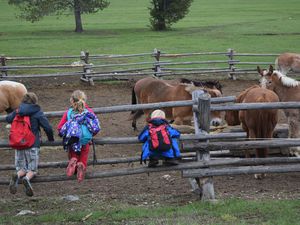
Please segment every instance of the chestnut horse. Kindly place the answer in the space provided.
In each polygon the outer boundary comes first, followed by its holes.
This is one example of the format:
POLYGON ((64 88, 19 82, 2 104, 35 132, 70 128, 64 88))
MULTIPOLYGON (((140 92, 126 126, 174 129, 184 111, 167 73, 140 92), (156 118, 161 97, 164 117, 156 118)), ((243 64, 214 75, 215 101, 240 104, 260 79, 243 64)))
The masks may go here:
MULTIPOLYGON (((269 70, 261 70, 258 66, 257 69, 259 73, 262 77, 261 81, 261 85, 269 89, 274 91, 282 102, 296 101, 300 101, 300 82, 288 77, 280 72, 281 71, 274 70, 270 64, 269 70)), ((300 109, 285 109, 284 112, 288 120, 289 130, 289 138, 300 138, 300 109)), ((295 156, 300 157, 300 147, 290 147, 289 150, 290 154, 295 156)))
POLYGON ((0 81, 0 113, 2 113, 5 111, 8 113, 12 112, 15 109, 19 106, 24 96, 27 92, 27 91, 26 87, 22 84, 17 82, 11 81, 0 81))
MULTIPOLYGON (((247 134, 248 138, 273 138, 273 132, 278 120, 278 109, 255 109, 253 110, 227 111, 226 110, 225 119, 228 124, 232 126, 242 124, 242 128, 247 134)), ((279 102, 278 96, 272 91, 262 87, 255 85, 250 87, 239 94, 236 101, 238 103, 251 103, 274 102, 279 102)), ((256 157, 263 158, 267 157, 268 153, 268 148, 264 149, 256 149, 256 157)), ((247 150, 245 155, 247 158, 251 156, 247 150)))
MULTIPOLYGON (((196 87, 196 86, 192 84, 180 83, 177 81, 166 81, 156 78, 150 77, 146 77, 136 82, 135 86, 133 87, 132 94, 132 104, 139 104, 154 103, 170 101, 176 101, 191 100, 192 96, 191 94, 193 90, 200 89, 205 90, 213 97, 221 97, 222 95, 220 91, 216 89, 212 89, 200 87, 196 87)), ((163 108, 166 114, 166 118, 169 120, 174 120, 175 125, 191 125, 191 120, 193 116, 192 109, 191 105, 184 107, 173 107, 163 108)), ((132 126, 136 131, 136 122, 138 118, 140 118, 143 113, 145 113, 147 119, 152 110, 138 110, 131 112, 130 120, 132 120, 132 126)), ((215 126, 220 125, 222 121, 221 116, 221 112, 212 112, 211 118, 212 116, 211 124, 215 126)))
POLYGON ((275 63, 275 69, 279 71, 283 74, 285 75, 289 72, 300 72, 300 54, 292 53, 283 53, 276 58, 275 63))

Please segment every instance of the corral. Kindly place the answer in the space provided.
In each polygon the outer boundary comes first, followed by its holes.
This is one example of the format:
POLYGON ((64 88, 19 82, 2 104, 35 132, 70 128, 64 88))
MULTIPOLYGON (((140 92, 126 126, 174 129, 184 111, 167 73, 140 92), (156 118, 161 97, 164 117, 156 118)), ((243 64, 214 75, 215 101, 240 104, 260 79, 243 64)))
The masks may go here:
MULTIPOLYGON (((35 184, 35 192, 37 196, 46 196, 50 194, 56 196, 71 194, 97 194, 104 195, 108 198, 117 198, 123 201, 128 202, 140 195, 143 195, 143 201, 150 201, 153 199, 158 202, 168 197, 170 201, 181 201, 185 202, 197 199, 196 195, 191 192, 191 188, 186 179, 182 179, 180 172, 160 172, 162 173, 145 174, 122 177, 87 180, 80 185, 75 181, 44 183, 35 184)), ((40 99, 40 104, 45 111, 52 111, 63 110, 67 107, 69 96, 74 89, 81 89, 85 91, 89 98, 88 103, 93 107, 116 105, 129 104, 132 84, 128 82, 119 82, 115 83, 109 82, 100 83, 96 82, 94 86, 88 86, 76 81, 71 82, 67 79, 63 81, 52 78, 48 78, 41 81, 33 80, 28 80, 24 81, 30 91, 36 92, 40 99)), ((288 174, 270 174, 263 180, 256 180, 250 175, 216 177, 214 178, 216 198, 225 198, 229 196, 251 198, 255 198, 265 197, 272 198, 275 196, 281 198, 297 198, 297 192, 299 184, 299 173, 292 173, 288 174), (243 181, 247 179, 247 184, 243 181)), ((99 136, 105 137, 130 136, 134 136, 138 134, 131 129, 130 121, 127 120, 128 116, 128 112, 120 113, 101 114, 99 117, 102 123, 102 130, 99 136)), ((140 154, 141 145, 135 144, 133 145, 111 145, 97 146, 97 159, 114 158, 136 156, 140 154)), ((241 90, 257 82, 258 81, 238 81, 222 80, 225 96, 237 94, 241 90)), ((60 148, 43 148, 41 155, 41 162, 45 162, 62 161, 66 159, 66 153, 60 148)), ((3 150, 3 156, 1 160, 1 164, 11 164, 13 161, 13 152, 10 150, 3 150)), ((65 170, 59 167, 58 169, 40 169, 40 174, 45 175, 50 173, 55 174, 61 174, 65 170)), ((89 171, 100 171, 119 167, 116 165, 108 166, 90 166, 89 171)), ((0 185, 2 197, 6 198, 8 193, 7 187, 0 185)), ((121 165, 121 167, 140 167, 139 162, 133 163, 121 165)), ((55 127, 59 119, 51 119, 51 123, 55 127)), ((143 126, 143 120, 137 125, 140 131, 143 126)), ((24 193, 19 193, 14 197, 18 197, 24 193)), ((281 117, 281 122, 285 121, 284 117, 281 117)))

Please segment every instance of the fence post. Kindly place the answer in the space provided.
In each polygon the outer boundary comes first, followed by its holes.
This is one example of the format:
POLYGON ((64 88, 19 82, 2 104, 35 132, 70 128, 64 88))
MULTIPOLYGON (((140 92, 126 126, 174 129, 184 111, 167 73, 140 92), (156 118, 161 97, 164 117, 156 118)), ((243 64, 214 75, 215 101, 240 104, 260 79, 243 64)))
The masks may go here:
POLYGON ((154 76, 159 77, 160 77, 159 73, 161 73, 161 70, 159 62, 160 60, 160 56, 161 52, 155 48, 153 52, 155 59, 156 59, 153 70, 154 70, 154 76))
MULTIPOLYGON (((0 59, 1 61, 1 66, 6 66, 6 57, 3 55, 2 54, 0 59)), ((9 75, 7 73, 7 71, 8 70, 5 69, 1 70, 2 74, 1 72, 1 77, 9 75)))
MULTIPOLYGON (((198 103, 196 112, 192 113, 194 114, 194 118, 195 134, 199 134, 202 133, 206 134, 209 133, 210 127, 210 95, 202 90, 197 90, 192 93, 192 96, 193 100, 197 100, 198 103)), ((213 178, 211 177, 207 177, 205 178, 195 178, 196 181, 198 185, 198 191, 202 200, 214 200, 215 198, 213 182, 213 178)), ((209 161, 210 159, 210 152, 205 149, 200 149, 196 151, 196 155, 197 161, 209 161)), ((192 184, 191 180, 190 181, 192 184)))
MULTIPOLYGON (((234 55, 234 50, 232 49, 228 49, 228 54, 227 54, 229 59, 229 63, 228 61, 229 66, 229 70, 233 72, 235 71, 235 67, 233 62, 232 62, 234 55)), ((234 73, 229 72, 228 75, 229 78, 233 80, 236 80, 236 77, 234 73)))
POLYGON ((80 59, 83 61, 84 61, 83 71, 84 73, 81 78, 82 81, 87 82, 91 85, 94 85, 93 79, 87 75, 90 74, 92 70, 92 66, 90 65, 88 61, 89 61, 89 52, 87 51, 81 51, 80 55, 80 59))

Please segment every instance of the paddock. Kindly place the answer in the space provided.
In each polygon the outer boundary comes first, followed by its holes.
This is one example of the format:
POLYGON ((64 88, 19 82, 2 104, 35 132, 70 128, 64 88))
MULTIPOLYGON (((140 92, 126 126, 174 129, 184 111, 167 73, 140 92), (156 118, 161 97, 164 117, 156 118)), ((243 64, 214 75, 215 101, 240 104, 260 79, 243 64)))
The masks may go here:
MULTIPOLYGON (((152 197, 158 192, 165 194, 165 196, 172 196, 187 200, 195 199, 195 195, 191 191, 191 187, 186 179, 182 179, 180 171, 161 171, 157 173, 144 173, 128 176, 121 176, 113 178, 95 179, 88 179, 79 186, 75 180, 46 183, 38 183, 34 184, 36 195, 41 196, 50 194, 57 195, 61 195, 73 193, 96 193, 105 195, 111 197, 116 197, 122 199, 130 198, 139 194, 152 197)), ((93 107, 115 105, 127 105, 130 101, 130 88, 128 83, 108 84, 97 84, 93 87, 89 87, 70 82, 62 86, 53 84, 48 87, 42 86, 38 88, 32 85, 31 91, 35 91, 41 99, 40 103, 44 111, 50 111, 65 110, 68 102, 69 96, 74 89, 80 88, 87 92, 89 105, 93 107), (110 94, 113 89, 113 95, 110 94)), ((246 175, 214 177, 214 185, 217 198, 236 196, 250 196, 250 198, 257 198, 261 195, 280 196, 285 199, 299 194, 293 192, 299 185, 299 173, 284 173, 282 174, 269 174, 266 179, 261 181, 255 181, 252 175, 246 175), (243 181, 247 179, 247 184, 243 181), (227 184, 224 188, 224 183, 227 184)), ((98 138, 111 137, 122 137, 124 138, 137 136, 138 132, 132 132, 130 125, 130 121, 126 121, 129 112, 120 112, 116 113, 107 113, 99 115, 103 128, 98 138)), ((122 144, 117 144, 96 145, 97 158, 100 161, 109 158, 139 157, 141 145, 136 143, 132 143, 125 148, 122 144)), ((41 162, 50 162, 61 161, 67 158, 64 151, 59 146, 54 148, 43 147, 41 151, 41 162)), ((122 165, 109 165, 112 163, 107 161, 107 165, 89 166, 89 172, 99 172, 122 168, 132 169, 141 167, 138 162, 133 160, 122 165)), ((232 84, 230 81, 224 81, 225 87, 224 91, 226 96, 235 94, 234 91, 238 91, 236 87, 242 88, 254 83, 253 81, 241 82, 232 84)), ((7 149, 2 149, 3 153, 1 164, 12 164, 13 160, 13 155, 11 151, 7 149)), ((59 168, 40 168, 40 175, 44 176, 50 172, 54 174, 63 174, 65 169, 59 168)), ((1 196, 5 198, 11 198, 6 186, 0 185, 1 192, 1 196)), ((57 118, 51 118, 51 124, 56 125, 58 120, 57 118)), ((11 173, 11 171, 1 171, 1 177, 11 173)), ((139 131, 144 126, 142 122, 138 124, 139 131)), ((92 160, 92 150, 90 153, 90 160, 92 160)), ((17 196, 20 196, 24 193, 18 193, 17 196)))

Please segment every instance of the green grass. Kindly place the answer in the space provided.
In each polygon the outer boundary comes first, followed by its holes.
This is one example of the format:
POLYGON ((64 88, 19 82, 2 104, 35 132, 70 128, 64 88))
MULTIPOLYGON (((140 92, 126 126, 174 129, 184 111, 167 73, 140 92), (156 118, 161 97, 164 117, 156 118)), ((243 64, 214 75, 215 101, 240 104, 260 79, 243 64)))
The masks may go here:
POLYGON ((67 203, 62 200, 58 200, 48 199, 48 203, 43 200, 36 200, 31 206, 35 204, 36 207, 40 204, 45 204, 42 209, 40 207, 32 210, 38 211, 37 215, 18 217, 13 216, 14 212, 9 206, 2 210, 7 211, 0 216, 0 224, 45 224, 80 223, 85 216, 89 215, 84 224, 93 224, 97 223, 108 224, 249 224, 282 225, 299 224, 300 214, 300 200, 278 200, 250 201, 235 199, 230 199, 213 204, 199 201, 179 206, 170 205, 160 206, 134 206, 122 203, 112 202, 108 203, 98 202, 91 204, 88 210, 84 204, 74 203, 67 203))
POLYGON ((35 56, 50 55, 67 55, 78 54, 82 50, 87 50, 94 54, 120 54, 150 52, 155 48, 171 53, 188 52, 225 51, 229 48, 235 49, 239 52, 271 52, 278 53, 286 51, 300 52, 299 35, 299 23, 300 15, 299 10, 300 2, 296 0, 277 1, 271 0, 254 0, 250 1, 240 0, 212 0, 208 1, 196 0, 192 3, 189 14, 182 20, 175 24, 170 31, 162 32, 151 31, 149 27, 149 12, 147 8, 149 4, 149 0, 111 0, 110 7, 93 15, 83 15, 82 19, 85 32, 81 34, 74 33, 74 20, 73 15, 59 17, 49 16, 36 23, 25 22, 15 18, 16 10, 13 6, 8 5, 6 0, 0 0, 0 28, 0 53, 11 56, 24 56, 31 55, 35 56))

